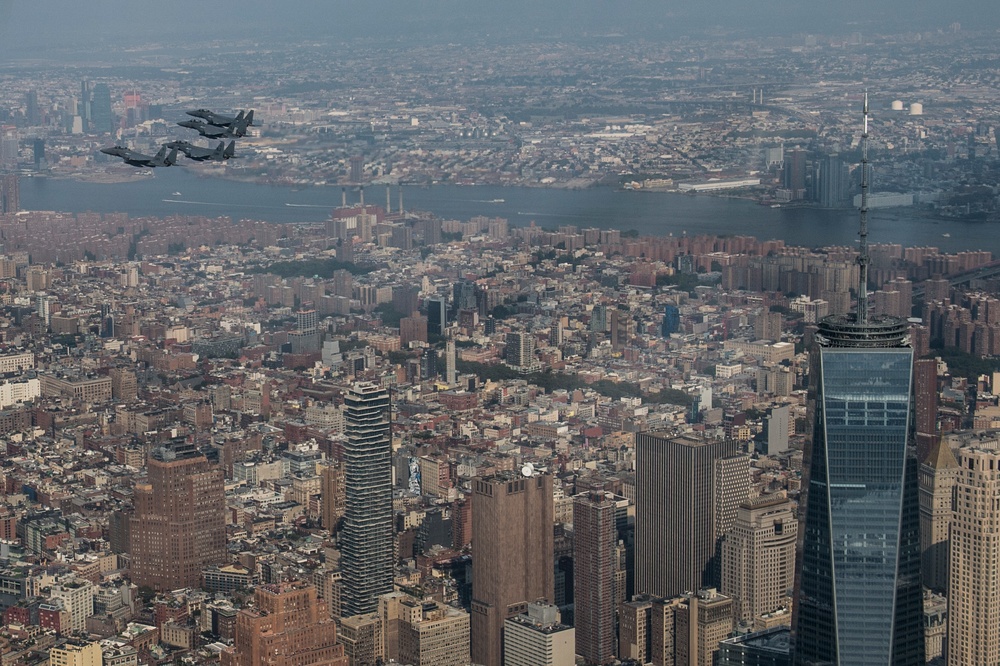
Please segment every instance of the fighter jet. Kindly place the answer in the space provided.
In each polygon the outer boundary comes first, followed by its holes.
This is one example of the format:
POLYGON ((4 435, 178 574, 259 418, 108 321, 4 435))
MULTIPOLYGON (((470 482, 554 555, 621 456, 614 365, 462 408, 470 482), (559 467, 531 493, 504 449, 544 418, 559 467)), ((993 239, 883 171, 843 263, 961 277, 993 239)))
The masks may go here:
POLYGON ((219 142, 215 149, 204 148, 192 144, 186 141, 173 141, 166 144, 166 146, 183 153, 190 159, 196 161, 222 161, 233 157, 235 152, 235 141, 230 141, 228 146, 223 142, 219 142))
MULTIPOLYGON (((187 115, 202 119, 211 125, 222 127, 230 125, 237 121, 243 114, 243 110, 235 117, 218 114, 206 109, 199 109, 192 111, 187 111, 187 115)), ((245 118, 247 125, 253 125, 253 110, 249 110, 245 118)))
POLYGON ((167 145, 162 146, 155 156, 151 157, 117 145, 111 148, 100 149, 102 153, 122 158, 125 163, 137 167, 144 167, 148 168, 157 167, 168 167, 174 165, 177 160, 177 149, 173 149, 167 154, 167 145))
POLYGON ((242 110, 231 123, 224 125, 219 125, 207 122, 196 120, 181 121, 177 125, 187 128, 196 130, 201 135, 207 138, 212 138, 243 137, 246 133, 247 126, 252 124, 253 116, 253 110, 245 117, 242 110))

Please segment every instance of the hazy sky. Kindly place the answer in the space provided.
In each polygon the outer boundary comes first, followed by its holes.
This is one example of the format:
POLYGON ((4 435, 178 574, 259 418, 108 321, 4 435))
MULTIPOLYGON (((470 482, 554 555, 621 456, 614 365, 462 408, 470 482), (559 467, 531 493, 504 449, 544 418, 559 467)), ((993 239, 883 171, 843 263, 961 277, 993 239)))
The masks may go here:
POLYGON ((411 35, 420 38, 465 41, 487 34, 504 38, 569 37, 611 32, 635 36, 668 38, 716 27, 758 32, 762 36, 808 32, 826 34, 848 31, 867 33, 936 29, 958 21, 971 28, 1000 26, 1000 15, 995 0, 804 0, 496 0, 377 0, 346 2, 342 0, 231 0, 0 0, 0 49, 6 57, 29 50, 93 45, 96 50, 109 41, 145 40, 175 43, 221 35, 258 40, 328 37, 344 38, 411 35))

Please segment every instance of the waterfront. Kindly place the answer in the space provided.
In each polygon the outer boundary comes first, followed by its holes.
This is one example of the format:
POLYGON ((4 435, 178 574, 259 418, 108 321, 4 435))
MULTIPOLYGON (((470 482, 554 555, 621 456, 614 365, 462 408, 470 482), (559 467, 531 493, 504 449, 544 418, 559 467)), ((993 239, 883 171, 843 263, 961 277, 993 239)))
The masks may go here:
MULTIPOLYGON (((693 234, 752 235, 762 239, 779 238, 790 244, 807 246, 848 245, 856 241, 858 211, 761 206, 748 200, 669 193, 620 191, 604 187, 576 190, 518 187, 470 187, 440 185, 429 187, 403 187, 404 208, 431 212, 443 218, 465 220, 477 215, 505 218, 518 227, 532 223, 545 227, 567 226, 635 229, 643 235, 693 234)), ((26 210, 54 210, 68 212, 124 212, 133 217, 183 215, 226 216, 286 223, 322 222, 341 201, 340 187, 314 187, 297 189, 202 177, 183 169, 172 169, 126 183, 102 183, 50 178, 21 178, 21 207, 26 210)), ((986 249, 1000 257, 1000 237, 991 226, 976 222, 931 219, 904 208, 870 213, 871 241, 935 246, 947 251, 986 249)), ((369 186, 365 191, 366 203, 386 205, 386 186, 369 186)), ((392 186, 390 197, 393 210, 399 205, 399 188, 392 186)), ((348 203, 357 203, 360 193, 348 190, 348 203)))

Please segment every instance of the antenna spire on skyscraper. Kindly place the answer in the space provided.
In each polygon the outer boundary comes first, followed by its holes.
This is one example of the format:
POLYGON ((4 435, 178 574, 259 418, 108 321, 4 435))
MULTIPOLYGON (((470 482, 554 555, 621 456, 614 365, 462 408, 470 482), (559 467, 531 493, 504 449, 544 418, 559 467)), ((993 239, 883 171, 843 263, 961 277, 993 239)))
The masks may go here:
POLYGON ((863 132, 861 138, 862 159, 861 164, 861 193, 860 216, 860 228, 859 232, 860 242, 858 262, 859 268, 858 301, 856 323, 863 325, 867 323, 868 315, 868 268, 870 261, 868 246, 868 166, 868 119, 869 115, 868 94, 865 90, 863 105, 863 132))

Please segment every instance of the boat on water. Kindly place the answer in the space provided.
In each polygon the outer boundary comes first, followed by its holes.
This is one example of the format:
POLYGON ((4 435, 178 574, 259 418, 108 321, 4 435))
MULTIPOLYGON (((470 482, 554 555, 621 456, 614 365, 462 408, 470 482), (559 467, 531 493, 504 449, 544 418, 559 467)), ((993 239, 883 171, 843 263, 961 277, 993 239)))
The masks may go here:
POLYGON ((494 199, 489 202, 492 203, 497 204, 501 203, 505 203, 505 199, 501 198, 497 198, 499 199, 494 199))
POLYGON ((182 196, 182 193, 178 191, 176 191, 172 193, 172 196, 182 196))
POLYGON ((782 207, 779 205, 781 204, 773 204, 769 207, 773 209, 774 209, 782 207))
POLYGON ((950 238, 951 236, 951 234, 949 233, 946 233, 942 234, 942 237, 946 238, 950 238))

